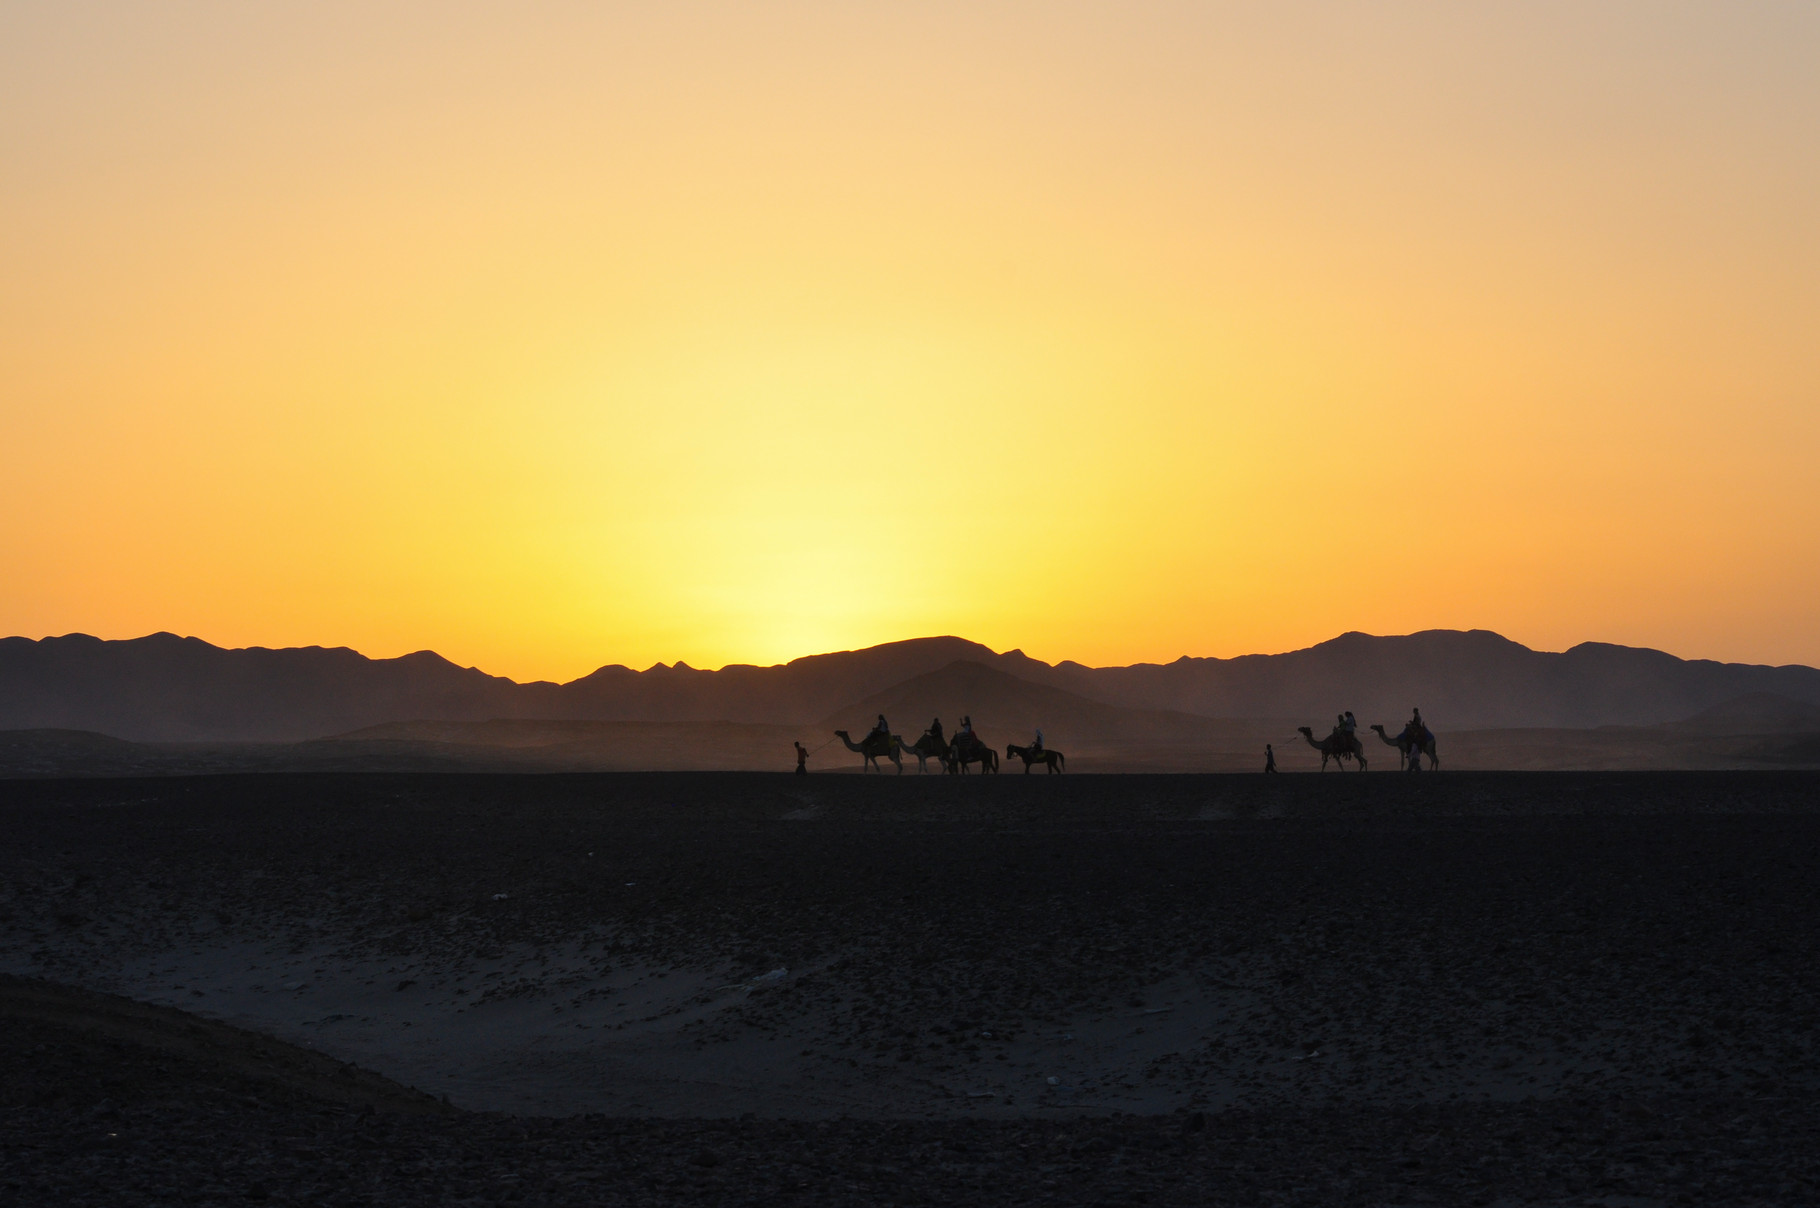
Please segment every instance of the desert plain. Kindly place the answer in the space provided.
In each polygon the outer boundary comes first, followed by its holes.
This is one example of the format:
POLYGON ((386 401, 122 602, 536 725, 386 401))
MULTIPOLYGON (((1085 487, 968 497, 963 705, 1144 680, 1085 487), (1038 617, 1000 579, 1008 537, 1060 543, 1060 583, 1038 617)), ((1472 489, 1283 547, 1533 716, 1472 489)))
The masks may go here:
POLYGON ((0 998, 6 1014, 0 1199, 21 1203, 1608 1204, 1802 1203, 1820 1196, 1816 969, 1820 778, 1808 771, 884 777, 726 773, 550 775, 311 774, 0 781, 0 998))

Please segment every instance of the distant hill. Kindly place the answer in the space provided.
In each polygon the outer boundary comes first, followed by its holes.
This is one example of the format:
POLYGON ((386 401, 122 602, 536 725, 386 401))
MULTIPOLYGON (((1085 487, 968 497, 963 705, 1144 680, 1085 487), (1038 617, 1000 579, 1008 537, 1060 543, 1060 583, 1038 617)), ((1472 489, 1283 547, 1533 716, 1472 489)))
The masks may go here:
POLYGON ((515 712, 523 695, 538 688, 457 666, 428 651, 391 659, 370 659, 347 648, 223 649, 197 639, 162 633, 125 641, 104 641, 80 634, 33 641, 21 638, 0 639, 0 729, 85 729, 137 741, 291 741, 403 718, 440 717, 479 719, 515 712))
POLYGON ((1804 666, 1774 667, 1685 660, 1654 650, 1587 642, 1562 653, 1537 652, 1490 632, 1436 630, 1392 638, 1350 633, 1301 651, 1225 659, 1181 659, 1171 663, 1095 669, 1065 662, 1053 668, 1037 663, 1027 675, 1110 703, 1223 717, 1286 716, 1326 718, 1342 707, 1354 710, 1362 723, 1405 719, 1418 706, 1434 726, 1450 728, 1645 726, 1676 720, 1749 693, 1765 692, 1820 705, 1820 671, 1804 666))
POLYGON ((1820 705, 1796 700, 1772 693, 1759 692, 1726 701, 1665 727, 1674 731, 1711 735, 1820 734, 1820 705))
POLYGON ((818 723, 817 730, 849 729, 855 739, 871 728, 880 712, 906 741, 914 742, 938 715, 951 736, 964 713, 972 716, 981 738, 1002 750, 1007 743, 1029 744, 1037 727, 1044 728, 1046 744, 1058 748, 1123 741, 1206 746, 1224 739, 1229 726, 1213 719, 1181 713, 1120 708, 1061 689, 1035 683, 975 661, 957 661, 939 670, 921 675, 837 711, 818 723))
POLYGON ((1071 662, 1052 665, 954 637, 925 638, 808 657, 773 667, 734 665, 713 672, 663 663, 643 671, 611 665, 570 683, 519 683, 460 666, 427 651, 392 659, 370 659, 348 648, 226 649, 168 633, 115 642, 84 636, 0 639, 0 729, 74 729, 145 742, 291 742, 400 721, 482 722, 503 719, 737 723, 799 727, 841 718, 863 729, 882 707, 901 731, 919 730, 937 712, 947 721, 976 694, 975 721, 994 741, 1020 739, 1039 722, 1058 744, 1074 732, 1124 733, 1133 726, 1190 740, 1198 719, 1286 719, 1320 728, 1340 709, 1354 709, 1362 723, 1396 724, 1418 705, 1437 730, 1660 725, 1756 694, 1770 694, 1800 706, 1820 706, 1820 670, 1682 660, 1658 651, 1589 643, 1560 654, 1533 651, 1490 632, 1431 631, 1396 638, 1351 634, 1291 653, 1095 669, 1071 662))

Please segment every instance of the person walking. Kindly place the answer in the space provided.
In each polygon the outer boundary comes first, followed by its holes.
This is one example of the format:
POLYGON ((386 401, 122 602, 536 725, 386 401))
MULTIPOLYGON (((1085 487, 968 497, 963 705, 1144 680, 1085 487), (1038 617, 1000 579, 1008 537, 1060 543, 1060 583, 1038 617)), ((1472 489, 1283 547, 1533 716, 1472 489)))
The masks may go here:
POLYGON ((1265 774, 1273 774, 1278 773, 1272 744, 1267 743, 1266 748, 1266 760, 1264 770, 1265 774))
POLYGON ((809 752, 800 741, 794 741, 797 761, 795 771, 795 775, 806 775, 806 762, 809 752))

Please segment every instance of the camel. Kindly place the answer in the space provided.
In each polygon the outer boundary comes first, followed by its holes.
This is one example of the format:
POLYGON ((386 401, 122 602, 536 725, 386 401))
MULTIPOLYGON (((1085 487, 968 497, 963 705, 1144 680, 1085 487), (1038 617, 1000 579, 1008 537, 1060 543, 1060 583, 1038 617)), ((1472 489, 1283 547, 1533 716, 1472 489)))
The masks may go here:
POLYGON ((1048 773, 1065 772, 1065 759, 1060 751, 1047 748, 1022 747, 1014 744, 1007 747, 1007 758, 1022 758, 1025 763, 1025 772, 1029 773, 1033 764, 1040 763, 1046 765, 1048 773))
POLYGON ((1310 727, 1298 727, 1298 732, 1304 736, 1310 746, 1321 752, 1322 758, 1321 770, 1325 771, 1328 761, 1332 758, 1344 771, 1344 761, 1349 758, 1357 759, 1360 771, 1367 771, 1367 763, 1362 745, 1355 734, 1349 735, 1337 729, 1325 739, 1316 741, 1310 727))
POLYGON ((862 744, 853 743, 846 730, 836 730, 835 735, 841 739, 848 749, 862 755, 862 774, 869 768, 874 771, 883 772, 877 761, 882 756, 891 760, 897 767, 898 774, 902 775, 903 767, 901 754, 902 742, 901 737, 894 735, 881 738, 870 735, 862 744))
POLYGON ((981 773, 998 773, 998 758, 995 750, 976 738, 969 743, 955 742, 950 746, 946 764, 949 774, 966 774, 968 763, 978 762, 981 766, 981 773))
POLYGON ((1438 769, 1439 764, 1434 735, 1430 732, 1426 732, 1426 740, 1416 750, 1416 742, 1410 737, 1408 726, 1395 738, 1389 737, 1382 725, 1373 725, 1369 728, 1377 732, 1386 744, 1398 747, 1405 768, 1412 757, 1418 761, 1415 770, 1419 770, 1419 757, 1424 754, 1428 757, 1430 770, 1438 769))
POLYGON ((919 765, 919 774, 927 772, 926 763, 929 758, 936 758, 939 765, 943 766, 947 764, 951 747, 948 742, 926 732, 914 745, 905 745, 902 749, 916 758, 919 765))

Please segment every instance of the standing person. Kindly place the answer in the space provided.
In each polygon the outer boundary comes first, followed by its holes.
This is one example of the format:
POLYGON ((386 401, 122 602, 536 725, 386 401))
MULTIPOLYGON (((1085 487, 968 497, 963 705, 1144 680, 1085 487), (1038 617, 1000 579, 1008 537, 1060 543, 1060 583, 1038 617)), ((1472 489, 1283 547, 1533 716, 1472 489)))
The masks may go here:
POLYGON ((796 775, 806 775, 806 762, 809 752, 798 740, 794 742, 797 760, 795 772, 796 775))
POLYGON ((1272 745, 1267 742, 1266 749, 1266 760, 1264 771, 1267 774, 1273 774, 1278 773, 1272 745))

